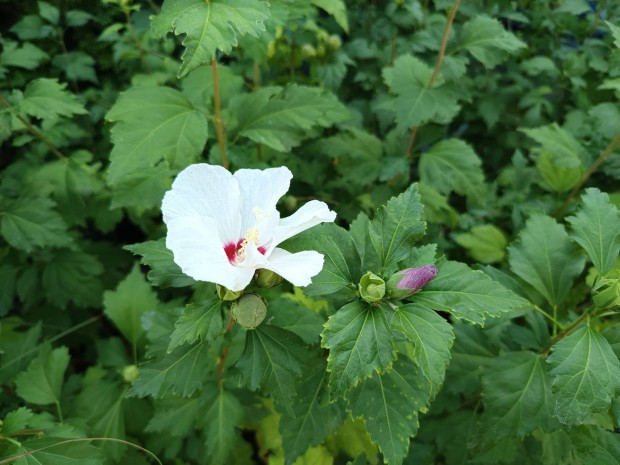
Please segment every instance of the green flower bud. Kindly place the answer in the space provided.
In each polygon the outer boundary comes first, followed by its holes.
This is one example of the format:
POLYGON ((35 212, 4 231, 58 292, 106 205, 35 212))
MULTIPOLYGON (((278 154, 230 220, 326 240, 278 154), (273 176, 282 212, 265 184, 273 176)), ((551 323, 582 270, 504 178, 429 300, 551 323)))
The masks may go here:
POLYGON ((328 47, 334 50, 340 49, 342 45, 342 41, 339 35, 333 34, 328 37, 327 43, 328 47))
POLYGON ((266 318, 266 304, 260 297, 254 294, 246 294, 232 304, 232 311, 233 317, 238 324, 247 329, 255 329, 266 318))
POLYGON ((314 46, 310 44, 303 44, 301 48, 301 53, 304 58, 311 58, 316 57, 317 53, 317 52, 314 46))
POLYGON ((374 303, 380 301, 385 296, 386 288, 385 282, 383 279, 371 272, 367 272, 360 280, 358 286, 360 295, 365 302, 374 303))
POLYGON ((256 271, 255 280, 258 287, 265 288, 270 288, 276 286, 282 282, 283 278, 274 272, 266 269, 260 269, 256 271))
POLYGON ((606 309, 620 306, 620 272, 610 274, 612 275, 605 278, 599 277, 596 281, 592 289, 592 296, 595 307, 602 309, 606 309))
POLYGON ((139 368, 135 365, 128 365, 123 368, 122 374, 123 378, 123 380, 127 383, 132 383, 138 379, 140 375, 139 368))
POLYGON ((217 294, 221 301, 233 301, 238 299, 243 293, 243 291, 232 291, 225 287, 218 284, 216 287, 217 294))

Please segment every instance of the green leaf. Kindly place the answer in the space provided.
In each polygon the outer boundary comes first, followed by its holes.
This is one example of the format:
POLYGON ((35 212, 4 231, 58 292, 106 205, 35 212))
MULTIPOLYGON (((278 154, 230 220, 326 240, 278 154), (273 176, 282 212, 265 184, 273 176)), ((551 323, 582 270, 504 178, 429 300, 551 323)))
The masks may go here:
POLYGON ((73 94, 65 90, 66 84, 59 83, 56 79, 43 78, 39 78, 30 82, 25 89, 23 100, 19 103, 19 109, 30 115, 44 119, 54 119, 60 116, 64 116, 68 117, 75 114, 84 114, 88 113, 84 107, 73 94))
POLYGON ((224 322, 221 311, 222 305, 222 301, 215 299, 208 299, 203 302, 188 304, 185 308, 182 314, 176 322, 174 331, 171 336, 168 348, 168 352, 185 343, 193 343, 199 339, 208 344, 212 342, 218 334, 222 332, 224 328, 224 322))
POLYGON ((378 255, 381 259, 382 269, 387 273, 395 269, 398 261, 402 260, 408 256, 411 248, 417 239, 421 238, 425 234, 426 224, 421 218, 423 208, 416 184, 412 184, 403 194, 389 200, 386 206, 381 206, 377 211, 370 225, 369 237, 378 255))
MULTIPOLYGON (((0 384, 6 384, 11 381, 18 373, 27 368, 28 364, 39 351, 39 347, 38 342, 41 335, 41 321, 34 324, 26 331, 15 331, 11 326, 9 319, 4 319, 2 323, 0 343, 0 384)), ((18 326, 19 322, 13 323, 13 325, 18 326)))
POLYGON ((393 337, 383 309, 378 307, 368 306, 356 300, 344 306, 328 319, 322 334, 322 346, 330 350, 328 358, 328 371, 330 371, 330 387, 333 398, 341 397, 361 380, 371 375, 375 371, 380 372, 390 367, 394 358, 394 350, 392 344, 393 337))
POLYGON ((156 165, 142 168, 136 172, 127 172, 119 176, 113 185, 112 200, 108 208, 130 207, 151 208, 160 208, 162 199, 164 194, 170 187, 171 179, 175 172, 169 169, 167 162, 164 160, 156 165))
POLYGON ((354 417, 362 417, 366 427, 371 437, 378 445, 386 464, 401 464, 408 451, 411 437, 415 435, 418 429, 418 411, 426 407, 430 394, 430 388, 429 384, 416 365, 405 357, 400 357, 394 364, 391 370, 364 380, 347 395, 348 409, 354 417))
POLYGON ((0 430, 3 435, 11 435, 17 432, 26 428, 30 419, 32 418, 33 412, 29 409, 25 407, 21 407, 7 414, 6 415, 2 423, 0 430))
POLYGON ((184 274, 179 267, 174 261, 172 252, 165 247, 165 237, 154 241, 149 241, 125 246, 124 249, 142 257, 140 263, 144 265, 148 265, 151 269, 147 274, 147 278, 153 285, 161 287, 183 287, 191 285, 195 282, 192 278, 184 274))
POLYGON ((550 125, 536 128, 524 128, 520 131, 540 144, 539 150, 550 154, 552 163, 559 168, 571 168, 582 167, 582 160, 585 156, 584 154, 585 150, 577 140, 568 132, 555 123, 550 125))
POLYGON ((103 287, 99 277, 104 271, 102 264, 95 256, 76 250, 61 249, 54 253, 53 258, 46 264, 42 274, 42 280, 43 286, 47 293, 48 300, 59 307, 66 308, 69 302, 73 302, 78 307, 100 307, 103 287))
POLYGON ((58 25, 60 17, 60 13, 58 8, 45 1, 38 1, 39 13, 41 17, 50 23, 54 25, 58 25))
POLYGON ((311 446, 315 446, 323 442, 327 436, 339 426, 344 419, 344 411, 337 403, 329 403, 327 385, 327 376, 325 362, 315 358, 311 365, 305 369, 301 379, 298 384, 297 396, 293 405, 293 414, 283 413, 278 426, 282 436, 282 446, 284 450, 285 463, 290 465, 311 446))
POLYGON ((60 347, 49 351, 42 352, 39 357, 32 361, 27 370, 19 374, 15 380, 17 394, 27 402, 32 404, 43 405, 58 403, 60 399, 64 376, 70 360, 68 349, 65 347, 60 347))
POLYGON ((583 171, 581 165, 568 168, 559 166, 555 164, 554 159, 558 159, 551 152, 543 151, 538 154, 536 162, 536 167, 541 178, 541 184, 543 188, 552 192, 567 192, 578 184, 581 178, 583 171))
POLYGON ((484 174, 481 167, 481 160, 470 145, 459 139, 448 139, 435 144, 432 148, 421 155, 419 164, 420 176, 421 181, 431 186, 441 194, 447 194, 454 192, 474 198, 482 197, 484 182, 484 174))
POLYGON ((336 123, 347 121, 350 117, 350 113, 334 95, 320 88, 292 85, 284 89, 280 87, 263 87, 252 93, 242 94, 231 101, 231 111, 237 114, 237 124, 231 129, 231 133, 248 138, 254 142, 268 146, 275 150, 287 152, 299 145, 305 139, 312 136, 312 130, 321 127, 328 127, 336 123))
POLYGON ((302 373, 302 363, 306 357, 304 344, 300 338, 292 332, 271 325, 263 324, 253 330, 247 331, 245 348, 236 365, 242 376, 243 381, 253 390, 261 388, 272 396, 274 400, 288 412, 292 412, 294 392, 292 390, 294 379, 302 373))
POLYGON ((471 270, 468 266, 462 263, 450 261, 439 261, 438 266, 438 274, 424 288, 413 295, 412 300, 425 306, 434 309, 449 312, 456 317, 476 324, 483 325, 487 316, 496 317, 502 313, 524 304, 524 300, 480 271, 471 270))
POLYGON ((428 381, 433 396, 438 392, 444 381, 446 369, 450 361, 450 349, 454 340, 454 333, 450 324, 435 312, 425 307, 414 304, 408 304, 400 307, 396 310, 390 322, 391 327, 403 333, 409 341, 414 342, 414 349, 411 358, 419 368, 421 373, 428 381))
POLYGON ((24 197, 13 201, 0 199, 0 230, 4 239, 12 246, 27 252, 32 252, 35 248, 44 247, 60 247, 69 245, 73 241, 67 233, 66 226, 59 214, 54 209, 55 203, 50 199, 42 197, 24 197))
POLYGON ((229 463, 227 461, 233 450, 237 434, 236 429, 242 422, 244 415, 243 407, 238 399, 230 392, 220 389, 216 390, 214 386, 215 395, 209 398, 207 402, 208 408, 205 413, 204 418, 209 420, 205 421, 207 454, 210 463, 219 464, 229 463))
POLYGON ((467 249, 468 253, 476 260, 483 263, 501 262, 504 258, 506 253, 507 240, 505 235, 500 229, 493 225, 488 224, 478 225, 471 228, 469 232, 456 235, 455 240, 458 244, 467 249))
POLYGON ((52 64, 62 71, 65 77, 70 81, 79 80, 89 81, 96 84, 98 81, 94 66, 95 66, 95 59, 91 56, 81 51, 73 51, 66 53, 56 55, 52 61, 52 64))
POLYGON ((298 235, 286 241, 282 246, 286 251, 295 252, 309 249, 318 251, 324 255, 324 265, 320 273, 312 278, 312 283, 304 289, 304 293, 309 296, 334 295, 346 301, 355 299, 355 289, 350 264, 355 273, 359 272, 356 265, 359 261, 350 234, 342 228, 333 224, 323 224, 313 228, 307 232, 298 235))
POLYGON ((617 433, 607 431, 599 426, 580 426, 569 430, 571 448, 577 451, 576 456, 580 460, 580 464, 587 465, 620 465, 620 438, 617 433))
POLYGON ((508 54, 513 54, 521 49, 526 48, 526 44, 509 31, 506 31, 502 25, 497 19, 482 15, 480 15, 466 22, 463 26, 459 47, 468 51, 487 68, 492 68, 506 59, 508 54))
POLYGON ((145 430, 147 432, 155 432, 168 434, 177 437, 184 437, 190 434, 195 422, 202 414, 201 398, 188 398, 174 399, 168 398, 160 402, 158 406, 158 410, 150 420, 145 430), (160 411, 161 406, 166 406, 160 411))
POLYGON ((313 344, 319 341, 321 332, 323 327, 324 319, 317 313, 287 297, 285 296, 269 303, 268 310, 269 312, 266 323, 279 327, 292 332, 299 336, 306 344, 313 344))
POLYGON ((583 205, 574 216, 567 218, 572 227, 571 237, 585 249, 599 274, 604 275, 612 269, 618 257, 620 250, 620 212, 610 201, 608 195, 594 188, 588 188, 582 196, 583 205))
POLYGON ((583 423, 593 413, 600 412, 609 408, 616 391, 620 389, 620 363, 606 339, 588 325, 584 325, 553 346, 553 352, 548 361, 552 368, 550 372, 553 379, 553 391, 556 396, 555 416, 564 424, 571 425, 583 423))
POLYGON ((182 397, 190 397, 196 390, 201 388, 214 370, 216 363, 209 354, 209 344, 201 342, 191 347, 183 346, 164 356, 159 356, 150 361, 140 365, 140 376, 133 384, 127 394, 128 397, 134 396, 141 397, 150 396, 158 398, 163 397, 167 394, 175 394, 182 397))
POLYGON ((181 78, 191 71, 201 65, 210 63, 218 50, 228 55, 237 44, 237 37, 248 34, 256 38, 265 30, 264 21, 270 18, 269 3, 257 0, 215 0, 207 2, 200 0, 165 0, 160 13, 153 18, 152 27, 156 33, 163 36, 169 31, 174 31, 175 35, 186 34, 182 44, 187 48, 182 57, 183 63, 177 76, 181 78))
POLYGON ((581 273, 585 263, 585 259, 576 255, 576 249, 562 225, 558 224, 553 218, 540 214, 532 216, 526 223, 520 234, 518 241, 511 244, 508 249, 510 267, 513 272, 543 295, 551 306, 556 306, 564 301, 572 287, 574 279, 581 273))
POLYGON ((205 115, 196 109, 182 93, 174 89, 165 87, 145 87, 132 88, 120 95, 116 103, 106 115, 108 121, 116 123, 111 131, 114 146, 110 155, 109 182, 112 187, 120 186, 124 183, 141 184, 160 175, 160 170, 143 175, 149 168, 152 172, 164 158, 171 167, 177 169, 182 168, 196 161, 203 149, 207 139, 207 120, 205 115))
POLYGON ((42 437, 28 440, 21 445, 16 454, 24 454, 28 452, 33 452, 32 454, 14 461, 14 465, 104 465, 104 460, 99 449, 89 443, 88 438, 82 442, 60 443, 68 439, 64 437, 42 437))
POLYGON ((138 265, 136 264, 131 271, 118 285, 114 291, 106 291, 103 298, 104 312, 114 323, 124 336, 133 345, 134 350, 140 341, 144 333, 141 324, 140 318, 146 312, 155 310, 159 303, 156 295, 141 273, 138 265))
POLYGON ((455 92, 445 85, 441 76, 436 80, 432 88, 427 87, 434 71, 425 63, 411 55, 403 55, 395 60, 394 65, 383 69, 383 77, 385 82, 396 97, 381 104, 381 108, 395 113, 398 130, 405 130, 422 125, 430 121, 442 124, 450 122, 460 110, 455 92))
POLYGON ((343 0, 312 0, 313 4, 322 9, 332 16, 338 24, 345 32, 349 33, 349 22, 348 22, 346 6, 343 0))
POLYGON ((548 432, 556 428, 558 424, 553 415, 555 401, 551 392, 551 381, 543 358, 533 353, 523 351, 505 353, 487 363, 483 369, 483 381, 484 411, 483 418, 489 426, 488 434, 492 442, 497 442, 501 439, 516 437, 523 438, 539 427, 548 432))
POLYGON ((4 66, 9 66, 22 68, 32 70, 36 68, 42 63, 48 59, 49 55, 35 45, 27 42, 20 45, 16 42, 8 40, 0 40, 0 43, 3 48, 2 53, 0 53, 0 68, 4 66))
POLYGON ((614 45, 618 48, 620 49, 620 27, 619 27, 608 21, 605 21, 606 25, 608 26, 611 31, 614 38, 614 45))
POLYGON ((0 266, 0 316, 4 316, 11 309, 16 292, 16 285, 17 269, 11 265, 8 264, 0 266))
MULTIPOLYGON (((369 235, 370 225, 371 223, 367 215, 363 213, 359 213, 355 220, 350 224, 350 233, 359 256, 360 266, 360 270, 379 270, 380 266, 380 258, 371 241, 369 235)), ((359 279, 359 275, 355 277, 359 279)))

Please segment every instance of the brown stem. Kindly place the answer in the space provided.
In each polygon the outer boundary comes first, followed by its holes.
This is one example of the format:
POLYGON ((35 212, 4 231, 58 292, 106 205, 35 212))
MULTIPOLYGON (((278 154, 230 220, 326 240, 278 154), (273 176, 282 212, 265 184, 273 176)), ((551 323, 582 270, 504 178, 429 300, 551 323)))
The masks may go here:
POLYGON ((256 91, 260 86, 261 77, 260 70, 260 66, 258 61, 255 61, 253 67, 253 90, 256 91))
POLYGON ((17 113, 14 107, 0 94, 0 103, 4 106, 25 126, 27 130, 47 146, 50 151, 60 159, 66 161, 68 158, 53 145, 45 136, 28 121, 24 117, 17 113))
POLYGON ((215 123, 218 143, 220 147, 222 162, 222 166, 228 170, 229 164, 226 153, 226 144, 224 130, 221 118, 221 108, 219 86, 217 68, 217 61, 214 57, 211 63, 213 78, 214 99, 215 115, 215 123))
MULTIPOLYGON (((222 354, 218 362, 217 369, 217 383, 219 388, 223 387, 222 386, 223 378, 223 371, 224 367, 229 351, 229 346, 225 346, 223 349, 222 354)), ((232 312, 232 308, 229 312, 229 318, 227 326, 225 330, 225 335, 229 333, 232 329, 234 325, 234 321, 232 312)))
POLYGON ((554 337, 552 339, 549 343, 540 353, 543 355, 547 355, 550 351, 553 346, 560 341, 566 337, 570 334, 582 324, 585 320, 591 316, 589 312, 586 311, 572 323, 562 331, 554 337))
MULTIPOLYGON (((455 0, 446 24, 436 65, 432 75, 427 85, 427 89, 431 89, 440 73, 444 59, 450 32, 457 12, 461 2, 461 0, 455 0)), ((411 131, 406 151, 406 158, 411 158, 413 147, 418 131, 418 127, 414 127, 411 131)))
POLYGON ((620 132, 615 137, 601 153, 597 159, 586 172, 583 173, 579 181, 567 197, 559 209, 555 212, 554 216, 559 217, 583 186, 588 179, 601 165, 611 154, 620 143, 620 132))

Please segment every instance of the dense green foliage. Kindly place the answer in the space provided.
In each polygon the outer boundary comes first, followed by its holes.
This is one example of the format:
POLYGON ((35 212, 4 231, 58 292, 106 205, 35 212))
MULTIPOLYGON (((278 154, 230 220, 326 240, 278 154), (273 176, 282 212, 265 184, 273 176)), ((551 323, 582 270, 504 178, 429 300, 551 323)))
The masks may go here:
POLYGON ((139 465, 148 463, 193 464, 481 464, 620 465, 620 210, 620 3, 608 1, 280 0, 110 0, 87 2, 50 0, 0 3, 0 463, 31 464, 139 465), (295 177, 278 210, 287 217, 308 199, 321 199, 339 214, 335 224, 320 225, 283 243, 286 251, 316 250, 325 255, 324 268, 309 287, 295 288, 286 281, 272 288, 257 279, 249 290, 266 302, 266 314, 241 317, 231 295, 183 274, 166 245, 160 205, 177 172, 196 161, 238 169, 288 166, 295 177), (421 289, 402 300, 382 286, 396 271, 435 264, 438 274, 421 289))

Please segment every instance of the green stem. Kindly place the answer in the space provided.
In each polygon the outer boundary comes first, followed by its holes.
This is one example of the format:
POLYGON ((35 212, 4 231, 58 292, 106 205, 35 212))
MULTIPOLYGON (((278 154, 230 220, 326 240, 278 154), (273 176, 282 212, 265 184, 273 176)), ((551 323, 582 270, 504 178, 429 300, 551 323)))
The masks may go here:
POLYGON ((222 162, 222 166, 228 170, 229 164, 226 153, 226 144, 223 124, 221 118, 221 107, 219 87, 217 67, 217 61, 214 57, 211 63, 213 78, 214 101, 215 123, 218 143, 220 147, 222 162))
POLYGON ((56 408, 58 417, 61 424, 64 423, 64 420, 60 403, 59 401, 55 401, 56 408))
POLYGON ((546 347, 540 352, 543 355, 547 355, 550 351, 553 346, 560 341, 572 333, 576 329, 586 320, 591 317, 590 313, 586 311, 578 318, 561 332, 553 337, 546 347))
POLYGON ((538 306, 536 305, 532 305, 532 306, 536 311, 540 313, 545 317, 549 319, 554 325, 554 327, 558 326, 561 330, 565 330, 565 326, 561 324, 558 320, 538 306))
MULTIPOLYGON (((557 305, 554 305, 553 308, 553 322, 557 321, 557 305)), ((555 337, 557 334, 558 328, 558 324, 557 326, 554 322, 553 328, 553 336, 555 337)))

